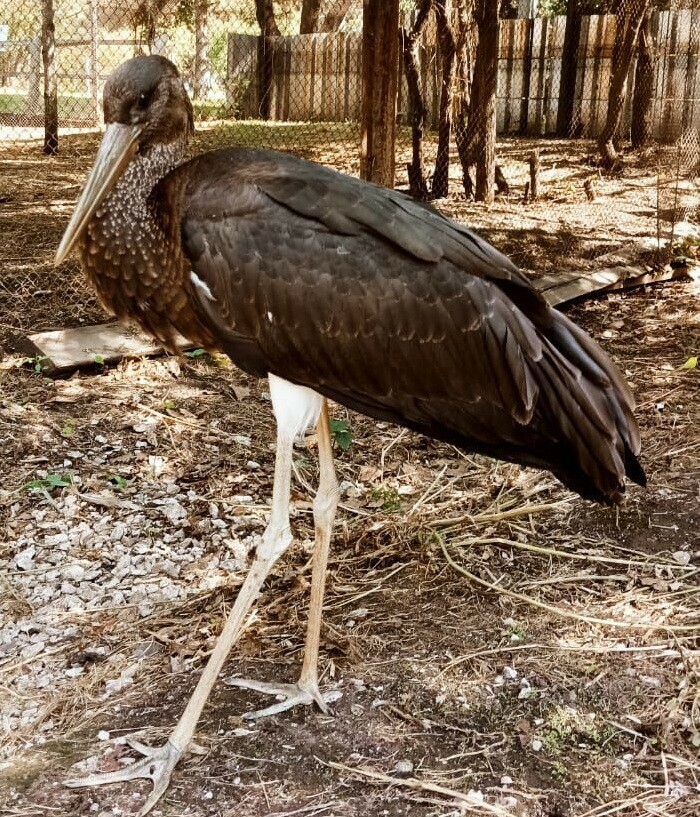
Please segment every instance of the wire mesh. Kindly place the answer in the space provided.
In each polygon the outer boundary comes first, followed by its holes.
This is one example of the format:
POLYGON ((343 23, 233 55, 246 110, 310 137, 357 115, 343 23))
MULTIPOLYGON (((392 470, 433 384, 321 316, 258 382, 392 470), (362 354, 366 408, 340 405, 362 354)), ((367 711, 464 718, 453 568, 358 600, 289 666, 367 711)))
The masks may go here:
POLYGON ((111 71, 124 60, 139 53, 160 53, 177 63, 192 98, 198 123, 222 127, 236 122, 236 134, 244 141, 273 147, 278 137, 288 147, 290 140, 282 128, 244 127, 243 122, 309 123, 309 127, 294 129, 299 148, 316 143, 323 134, 320 122, 334 123, 327 129, 332 137, 340 133, 357 143, 357 128, 341 128, 341 124, 359 120, 362 0, 327 0, 273 3, 260 0, 46 0, 20 0, 0 15, 0 142, 4 148, 46 138, 45 152, 57 152, 60 135, 95 128, 101 124, 102 90, 111 71), (262 38, 256 10, 270 6, 274 35, 262 38), (51 122, 50 99, 55 96, 57 122, 51 122), (301 25, 311 33, 299 34, 301 25))
MULTIPOLYGON (((105 81, 117 64, 138 53, 161 53, 177 63, 193 101, 197 121, 193 152, 229 144, 284 149, 356 174, 359 169, 361 82, 362 0, 14 0, 0 11, 0 224, 3 229, 0 323, 8 331, 49 328, 100 317, 76 269, 62 280, 58 299, 46 294, 56 288, 48 262, 56 231, 52 201, 73 201, 95 149, 102 118, 101 99, 105 81), (42 153, 56 155, 61 168, 45 178, 42 153), (21 217, 31 215, 33 222, 24 227, 21 217)), ((619 65, 624 65, 619 121, 614 122, 610 143, 619 159, 633 143, 636 163, 654 167, 657 184, 646 184, 642 197, 658 210, 657 238, 676 241, 675 221, 692 209, 698 193, 696 164, 689 157, 700 132, 700 0, 530 0, 502 0, 401 0, 397 161, 397 184, 424 198, 473 194, 479 160, 477 135, 486 130, 477 94, 485 78, 496 78, 497 190, 509 203, 532 200, 540 166, 547 198, 580 202, 580 222, 585 222, 599 170, 598 145, 611 111, 610 99, 619 65), (552 168, 578 142, 551 142, 553 138, 588 141, 589 164, 577 171, 591 187, 572 193, 546 184, 552 168), (499 6, 495 62, 479 69, 479 49, 488 39, 482 16, 499 6), (625 33, 636 25, 631 54, 624 55, 625 33)))
POLYGON ((362 0, 82 0, 15 0, 0 10, 0 219, 3 240, 0 246, 0 343, 18 333, 100 320, 104 317, 86 288, 80 270, 70 265, 58 277, 49 264, 56 240, 56 217, 49 212, 52 202, 74 200, 94 153, 102 123, 102 93, 108 76, 121 62, 137 54, 154 53, 168 57, 178 66, 193 102, 196 124, 192 153, 229 144, 286 150, 356 173, 359 166, 359 114, 361 91, 362 0), (62 169, 48 164, 42 173, 42 154, 56 157, 62 169))

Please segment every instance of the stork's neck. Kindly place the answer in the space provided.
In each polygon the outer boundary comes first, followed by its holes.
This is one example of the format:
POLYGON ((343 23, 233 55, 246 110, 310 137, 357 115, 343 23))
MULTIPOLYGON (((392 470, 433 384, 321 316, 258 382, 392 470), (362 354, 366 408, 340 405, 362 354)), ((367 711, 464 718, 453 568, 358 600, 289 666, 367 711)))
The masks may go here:
POLYGON ((96 213, 96 220, 103 222, 105 227, 112 226, 114 235, 123 236, 126 228, 130 239, 140 239, 145 233, 152 233, 154 227, 152 211, 147 207, 147 200, 157 183, 183 160, 186 145, 183 139, 169 143, 153 145, 144 152, 137 154, 127 166, 114 188, 106 198, 96 213))
POLYGON ((125 169, 117 184, 97 209, 80 241, 81 260, 103 306, 120 319, 135 319, 143 328, 161 338, 168 336, 170 323, 175 320, 177 309, 173 302, 179 298, 180 309, 183 301, 181 288, 182 262, 180 243, 172 240, 172 218, 170 229, 166 235, 167 208, 169 204, 151 195, 157 183, 182 161, 185 145, 183 141, 155 146, 135 156, 125 169))

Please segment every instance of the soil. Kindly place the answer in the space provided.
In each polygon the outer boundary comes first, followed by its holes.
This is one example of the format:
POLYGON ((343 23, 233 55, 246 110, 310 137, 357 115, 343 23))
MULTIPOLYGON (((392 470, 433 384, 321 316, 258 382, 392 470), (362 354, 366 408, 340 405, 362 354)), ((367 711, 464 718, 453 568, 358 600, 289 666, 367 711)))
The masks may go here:
MULTIPOLYGON (((322 687, 343 692, 328 716, 306 707, 251 723, 240 716, 270 700, 224 684, 231 675, 293 682, 301 665, 313 534, 310 506, 316 477, 314 438, 298 445, 293 493, 295 543, 278 564, 204 711, 195 740, 206 752, 182 759, 155 815, 344 815, 362 817, 494 813, 524 817, 600 817, 611 814, 692 817, 700 805, 700 659, 698 602, 700 557, 700 458, 698 372, 688 361, 698 354, 700 280, 690 279, 590 299, 567 311, 609 351, 626 375, 637 398, 648 489, 631 486, 620 509, 596 507, 573 496, 546 474, 487 460, 333 407, 333 416, 350 424, 352 443, 336 432, 337 469, 343 492, 330 561, 321 650, 322 687)), ((245 573, 245 564, 267 518, 274 454, 274 430, 265 383, 252 381, 222 359, 206 356, 130 361, 49 381, 37 361, 23 361, 12 349, 16 334, 102 319, 75 268, 51 271, 50 256, 94 150, 94 140, 79 137, 67 159, 7 161, 0 183, 3 235, 0 325, 5 354, 0 371, 0 634, 0 798, 2 815, 136 814, 151 785, 143 781, 106 788, 68 789, 62 781, 85 770, 112 770, 130 751, 119 739, 135 731, 143 742, 164 742, 181 713, 245 573), (65 574, 77 565, 93 576, 66 605, 65 574), (141 567, 152 552, 159 584, 141 567), (48 544, 65 533, 63 550, 48 544)), ((596 265, 594 257, 654 234, 653 172, 631 163, 626 177, 600 178, 597 201, 588 204, 580 184, 592 174, 584 143, 540 143, 545 174, 543 200, 524 207, 516 193, 488 208, 454 198, 438 204, 477 226, 525 267, 540 272, 596 265)), ((517 189, 531 144, 511 142, 503 148, 505 172, 517 189)))

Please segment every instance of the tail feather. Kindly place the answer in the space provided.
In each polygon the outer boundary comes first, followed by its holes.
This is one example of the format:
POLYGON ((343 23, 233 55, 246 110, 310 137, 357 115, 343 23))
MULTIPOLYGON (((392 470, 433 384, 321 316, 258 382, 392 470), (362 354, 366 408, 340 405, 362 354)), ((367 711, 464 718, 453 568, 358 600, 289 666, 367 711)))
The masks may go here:
POLYGON ((621 373, 593 339, 561 313, 554 311, 552 325, 544 334, 549 343, 545 355, 548 359, 542 369, 544 376, 540 384, 547 397, 547 404, 571 452, 562 456, 554 470, 561 480, 584 496, 608 503, 619 502, 625 489, 625 475, 639 485, 646 485, 646 477, 638 458, 640 450, 640 433, 633 413, 634 399, 621 373))

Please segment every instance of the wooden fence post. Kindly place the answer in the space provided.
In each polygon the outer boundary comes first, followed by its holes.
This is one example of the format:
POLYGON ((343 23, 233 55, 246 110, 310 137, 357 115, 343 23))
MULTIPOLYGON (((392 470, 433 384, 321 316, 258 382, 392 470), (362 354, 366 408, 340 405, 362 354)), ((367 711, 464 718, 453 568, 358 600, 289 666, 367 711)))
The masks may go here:
POLYGON ((364 0, 363 9, 362 74, 361 133, 360 169, 361 177, 389 187, 394 186, 395 162, 396 113, 398 78, 399 16, 399 0, 364 0))
POLYGON ((537 200, 539 193, 539 183, 540 157, 539 150, 536 149, 532 151, 529 160, 529 169, 530 177, 529 198, 531 202, 537 200))
POLYGON ((55 32, 53 0, 42 0, 42 57, 44 73, 44 139, 43 152, 48 155, 56 155, 58 151, 58 100, 57 79, 55 63, 55 32))

